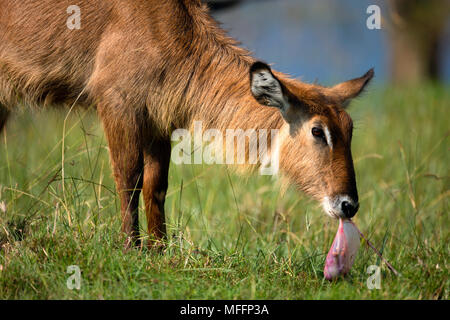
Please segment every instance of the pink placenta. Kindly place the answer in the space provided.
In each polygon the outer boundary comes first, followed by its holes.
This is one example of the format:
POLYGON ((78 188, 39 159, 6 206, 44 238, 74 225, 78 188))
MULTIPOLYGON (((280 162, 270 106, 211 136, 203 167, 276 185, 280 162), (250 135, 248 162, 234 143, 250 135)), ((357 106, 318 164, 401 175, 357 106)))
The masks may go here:
POLYGON ((334 240, 326 258, 324 271, 324 275, 327 280, 333 280, 348 273, 353 265, 360 243, 360 236, 358 230, 351 220, 345 219, 339 219, 339 227, 334 240))

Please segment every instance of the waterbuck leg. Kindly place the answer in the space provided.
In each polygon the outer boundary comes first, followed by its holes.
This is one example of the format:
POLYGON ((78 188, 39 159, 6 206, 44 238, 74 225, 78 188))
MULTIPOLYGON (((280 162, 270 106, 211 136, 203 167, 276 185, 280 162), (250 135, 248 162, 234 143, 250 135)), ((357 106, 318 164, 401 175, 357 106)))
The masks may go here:
POLYGON ((155 140, 149 142, 144 149, 144 168, 143 191, 147 221, 149 238, 148 245, 149 248, 163 248, 162 241, 166 234, 164 207, 165 198, 168 185, 168 175, 170 159, 171 147, 170 140, 155 140))
POLYGON ((2 130, 6 123, 7 119, 9 115, 9 112, 7 108, 0 104, 0 132, 2 132, 2 130))
POLYGON ((103 122, 104 130, 108 141, 110 153, 110 158, 117 190, 119 194, 121 204, 122 226, 122 231, 126 234, 125 249, 127 249, 134 245, 140 246, 139 231, 138 208, 140 191, 142 187, 143 164, 141 131, 141 127, 137 115, 132 115, 124 114, 119 117, 111 118, 107 111, 99 106, 98 110, 103 122))

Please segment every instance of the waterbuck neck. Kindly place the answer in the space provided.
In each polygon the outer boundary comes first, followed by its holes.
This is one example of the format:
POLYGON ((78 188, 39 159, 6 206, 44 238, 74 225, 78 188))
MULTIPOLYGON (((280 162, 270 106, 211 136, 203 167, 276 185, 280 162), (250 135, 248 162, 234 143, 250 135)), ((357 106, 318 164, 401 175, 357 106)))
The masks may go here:
POLYGON ((255 60, 248 51, 239 47, 236 41, 228 36, 207 13, 204 8, 193 6, 186 8, 182 6, 178 8, 177 22, 170 22, 175 24, 181 24, 174 30, 168 30, 158 25, 158 34, 169 40, 165 42, 165 47, 159 49, 165 66, 158 73, 163 80, 160 84, 164 93, 164 110, 172 110, 171 122, 175 128, 192 128, 194 121, 202 121, 204 129, 213 128, 222 131, 229 129, 280 129, 284 122, 277 109, 260 105, 251 94, 250 87, 249 73, 250 67, 255 60), (187 20, 188 24, 181 27, 187 20))

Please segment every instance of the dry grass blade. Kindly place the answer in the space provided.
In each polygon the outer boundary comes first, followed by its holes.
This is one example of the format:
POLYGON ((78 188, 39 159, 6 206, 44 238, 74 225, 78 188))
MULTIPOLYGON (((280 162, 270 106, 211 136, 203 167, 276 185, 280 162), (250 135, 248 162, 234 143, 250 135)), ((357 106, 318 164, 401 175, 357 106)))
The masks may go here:
POLYGON ((400 274, 382 255, 364 235, 352 221, 352 225, 353 224, 360 235, 366 242, 367 244, 379 257, 387 266, 396 276, 399 276, 400 274))

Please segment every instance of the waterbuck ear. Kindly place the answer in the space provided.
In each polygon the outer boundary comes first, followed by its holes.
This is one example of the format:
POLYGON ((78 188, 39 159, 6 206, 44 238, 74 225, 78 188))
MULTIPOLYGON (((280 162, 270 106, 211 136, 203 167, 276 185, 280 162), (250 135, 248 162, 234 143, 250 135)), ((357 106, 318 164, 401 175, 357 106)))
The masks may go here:
POLYGON ((362 76, 336 85, 330 89, 331 93, 343 107, 347 107, 351 100, 359 95, 374 76, 374 72, 373 68, 368 71, 362 76))
POLYGON ((251 91, 256 100, 262 105, 280 108, 283 114, 288 110, 288 100, 284 93, 286 89, 284 88, 282 83, 275 77, 268 65, 262 62, 255 62, 250 69, 250 79, 251 91))

